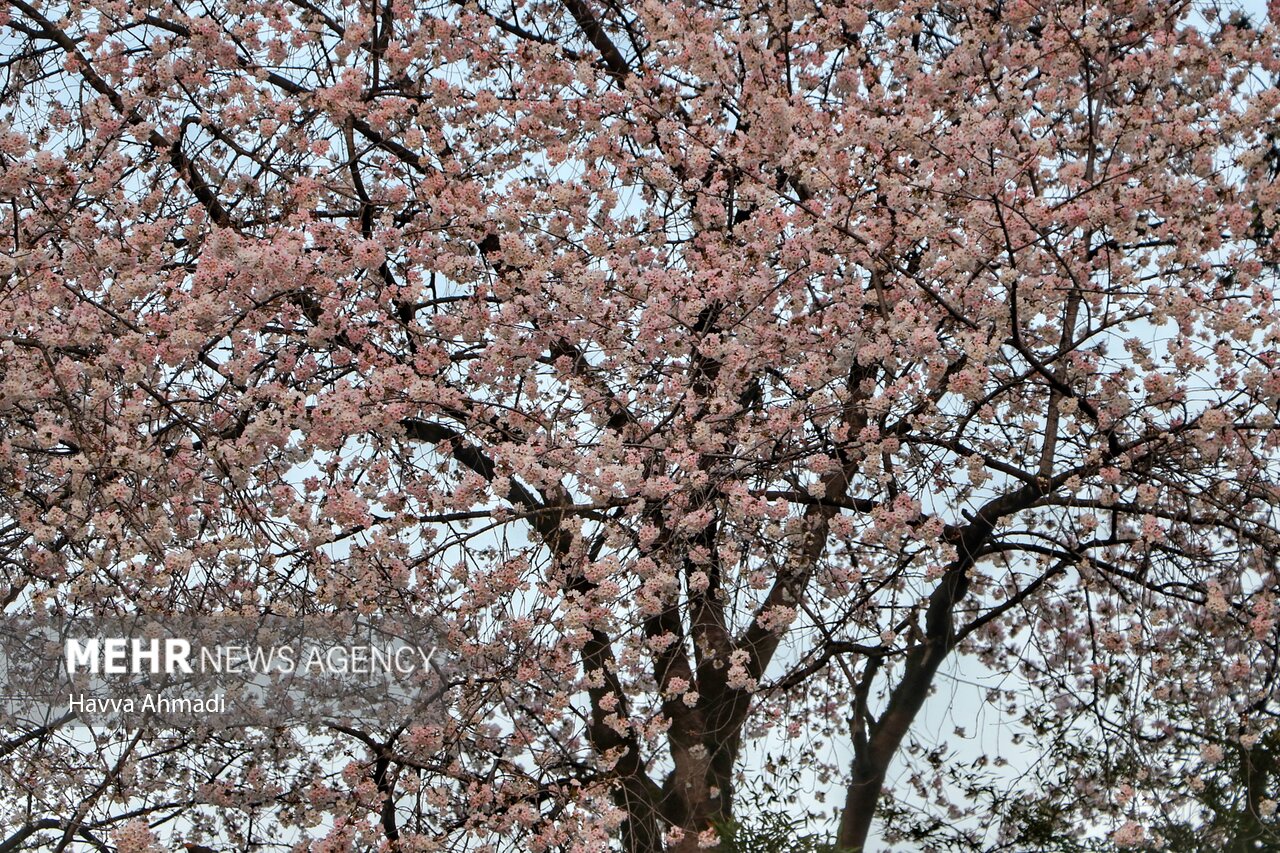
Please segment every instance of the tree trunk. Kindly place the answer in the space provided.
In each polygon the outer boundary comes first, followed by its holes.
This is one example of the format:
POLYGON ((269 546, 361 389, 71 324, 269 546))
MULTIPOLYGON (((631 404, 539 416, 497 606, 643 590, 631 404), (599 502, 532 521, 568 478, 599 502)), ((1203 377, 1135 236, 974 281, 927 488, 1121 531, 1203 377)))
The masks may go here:
POLYGON ((871 828, 887 771, 887 766, 877 767, 855 760, 852 778, 848 786, 837 839, 837 847, 842 851, 861 851, 871 828))
MULTIPOLYGON (((936 671, 952 647, 948 617, 935 627, 945 627, 936 640, 925 640, 908 653, 906 667, 901 679, 892 692, 888 705, 879 720, 871 724, 867 738, 855 738, 855 756, 836 842, 840 851, 862 851, 871 827, 889 765, 928 695, 936 671)), ((954 601, 956 586, 951 586, 948 597, 954 601)))

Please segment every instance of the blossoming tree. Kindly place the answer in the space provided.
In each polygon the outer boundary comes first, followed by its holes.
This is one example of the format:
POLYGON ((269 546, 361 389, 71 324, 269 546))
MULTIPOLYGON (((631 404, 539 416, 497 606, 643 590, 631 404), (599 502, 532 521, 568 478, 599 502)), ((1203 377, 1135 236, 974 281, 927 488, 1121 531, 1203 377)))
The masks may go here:
POLYGON ((319 733, 5 730, 0 851, 50 846, 370 849, 693 850, 712 846, 764 769, 743 757, 754 742, 788 743, 837 802, 838 843, 861 849, 881 810, 885 835, 982 845, 1096 833, 1124 846, 1151 842, 1220 778, 1252 778, 1234 801, 1264 835, 1280 791, 1259 759, 1276 734, 1279 325, 1275 303, 1280 38, 1270 22, 1178 0, 896 2, 645 0, 145 0, 7 0, 0 147, 3 335, 0 339, 0 596, 9 612, 78 607, 183 611, 416 608, 437 614, 460 665, 446 717, 383 730, 344 724, 319 733), (941 672, 962 658, 1008 678, 985 696, 1041 760, 1012 789, 911 734, 941 672))

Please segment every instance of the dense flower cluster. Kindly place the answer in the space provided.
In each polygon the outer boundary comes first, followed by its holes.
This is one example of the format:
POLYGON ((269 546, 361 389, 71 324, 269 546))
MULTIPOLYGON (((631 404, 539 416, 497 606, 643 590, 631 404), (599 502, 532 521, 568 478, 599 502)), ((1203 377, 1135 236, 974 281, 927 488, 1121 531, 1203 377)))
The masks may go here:
MULTIPOLYGON (((61 837, 132 851, 185 842, 239 849, 269 842, 300 849, 710 850, 748 792, 785 778, 745 758, 753 744, 784 751, 836 797, 840 843, 861 846, 885 802, 969 848, 1028 835, 1033 821, 1123 847, 1148 844, 1273 741, 1277 674, 1280 326, 1275 297, 1280 209, 1280 32, 1223 8, 1164 0, 847 2, 278 0, 8 0, 0 106, 0 599, 10 611, 416 612, 435 616, 459 668, 444 717, 377 732, 350 721, 316 732, 34 732, 4 720, 0 826, 18 828, 4 850, 61 837), (982 696, 1023 746, 986 742, 978 761, 911 729, 940 675, 958 658, 1003 676, 982 696)), ((1262 774, 1239 811, 1271 827, 1280 779, 1262 774)))

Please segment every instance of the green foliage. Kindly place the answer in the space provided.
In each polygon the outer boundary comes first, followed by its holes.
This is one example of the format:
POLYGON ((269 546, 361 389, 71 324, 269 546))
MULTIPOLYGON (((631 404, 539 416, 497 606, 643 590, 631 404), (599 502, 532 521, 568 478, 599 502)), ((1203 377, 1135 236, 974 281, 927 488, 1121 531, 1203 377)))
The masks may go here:
POLYGON ((721 841, 720 850, 724 853, 854 853, 844 848, 838 848, 824 835, 807 832, 808 820, 790 817, 777 811, 754 816, 749 823, 730 821, 716 825, 721 841))

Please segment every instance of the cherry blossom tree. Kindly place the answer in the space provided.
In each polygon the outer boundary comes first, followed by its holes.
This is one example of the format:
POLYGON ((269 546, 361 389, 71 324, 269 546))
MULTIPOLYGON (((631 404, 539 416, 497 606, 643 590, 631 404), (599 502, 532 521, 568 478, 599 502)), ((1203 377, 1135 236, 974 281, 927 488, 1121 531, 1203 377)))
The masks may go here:
MULTIPOLYGON (((184 843, 223 849, 480 849, 682 851, 714 847, 765 769, 745 758, 753 744, 784 742, 836 804, 836 842, 853 851, 880 835, 975 849, 1085 835, 1123 846, 1154 844, 1276 736, 1279 323, 1275 302, 1280 39, 1271 21, 1184 0, 714 3, 703 0, 271 0, 7 0, 0 140, 3 330, 0 346, 0 597, 9 613, 65 608, 170 612, 416 609, 438 615, 461 665, 445 719, 304 733, 6 728, 0 848, 153 850, 184 843), (983 697, 1035 761, 1013 783, 990 774, 1012 752, 998 742, 975 764, 912 732, 939 678, 958 659, 1005 677, 983 697)), ((1229 802, 1255 832, 1270 827, 1280 784, 1269 769, 1229 802)))

